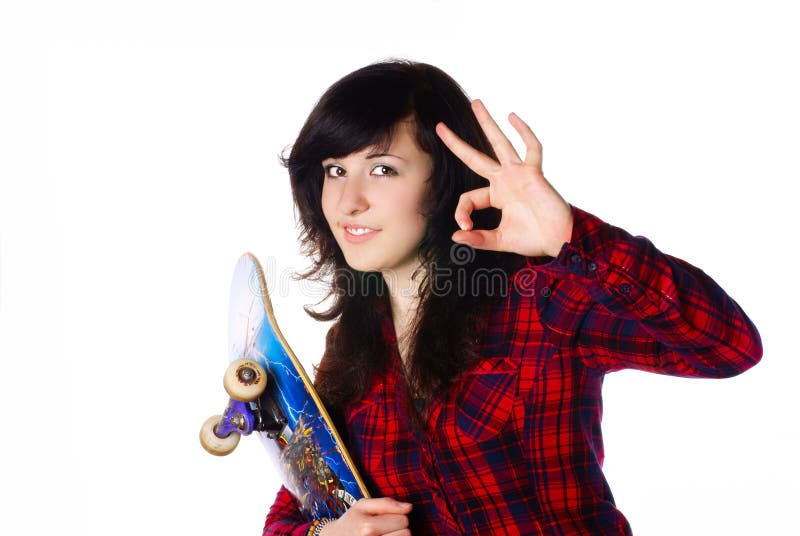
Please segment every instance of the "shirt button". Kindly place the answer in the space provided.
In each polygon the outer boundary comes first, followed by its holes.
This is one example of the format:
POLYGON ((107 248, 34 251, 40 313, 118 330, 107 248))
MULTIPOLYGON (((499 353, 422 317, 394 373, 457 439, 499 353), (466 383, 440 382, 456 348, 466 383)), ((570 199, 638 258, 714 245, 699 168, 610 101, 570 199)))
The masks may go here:
POLYGON ((624 294, 628 294, 630 292, 631 288, 629 284, 625 283, 619 286, 619 291, 624 294))
POLYGON ((593 272, 591 271, 595 271, 597 267, 596 263, 592 262, 589 262, 587 266, 588 271, 593 272))
POLYGON ((541 289, 541 295, 544 297, 549 297, 551 294, 551 288, 546 286, 541 289))
POLYGON ((582 257, 578 254, 573 254, 571 257, 571 262, 574 264, 580 264, 582 259, 580 258, 582 257))

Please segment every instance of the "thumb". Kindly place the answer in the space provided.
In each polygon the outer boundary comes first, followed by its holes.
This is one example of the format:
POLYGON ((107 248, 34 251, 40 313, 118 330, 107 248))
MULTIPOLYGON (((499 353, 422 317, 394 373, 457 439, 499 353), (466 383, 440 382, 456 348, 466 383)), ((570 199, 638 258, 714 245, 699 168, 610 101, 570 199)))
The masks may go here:
POLYGON ((474 230, 468 231, 458 230, 452 235, 451 239, 455 242, 465 244, 477 249, 490 250, 499 251, 500 243, 500 238, 499 233, 495 230, 474 230))

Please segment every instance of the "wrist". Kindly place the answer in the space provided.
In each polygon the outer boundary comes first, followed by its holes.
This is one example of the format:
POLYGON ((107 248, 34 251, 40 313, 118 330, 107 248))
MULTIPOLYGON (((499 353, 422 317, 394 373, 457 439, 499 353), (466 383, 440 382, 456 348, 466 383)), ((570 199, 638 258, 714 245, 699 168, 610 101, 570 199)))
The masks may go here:
POLYGON ((306 534, 308 536, 320 536, 324 534, 323 531, 325 526, 333 522, 333 520, 329 518, 324 518, 313 521, 306 534))

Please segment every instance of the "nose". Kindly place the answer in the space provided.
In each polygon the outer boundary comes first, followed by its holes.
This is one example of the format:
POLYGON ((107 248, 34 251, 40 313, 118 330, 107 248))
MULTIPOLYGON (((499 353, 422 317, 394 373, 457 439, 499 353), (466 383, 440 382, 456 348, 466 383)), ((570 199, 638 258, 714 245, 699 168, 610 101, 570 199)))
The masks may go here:
POLYGON ((345 179, 339 201, 339 209, 341 213, 348 216, 362 213, 369 207, 369 203, 367 199, 365 188, 366 187, 365 180, 357 175, 354 175, 345 179))

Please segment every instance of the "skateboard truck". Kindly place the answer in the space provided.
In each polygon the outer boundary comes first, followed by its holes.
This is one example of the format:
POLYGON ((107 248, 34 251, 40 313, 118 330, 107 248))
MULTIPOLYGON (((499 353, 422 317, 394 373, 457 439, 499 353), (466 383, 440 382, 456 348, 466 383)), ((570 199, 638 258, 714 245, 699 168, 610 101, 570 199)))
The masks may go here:
POLYGON ((277 407, 269 408, 274 411, 267 411, 262 402, 262 397, 253 402, 249 403, 231 399, 220 421, 214 430, 217 437, 224 437, 234 432, 244 435, 248 435, 254 431, 265 431, 271 439, 275 439, 286 426, 288 420, 277 407))

